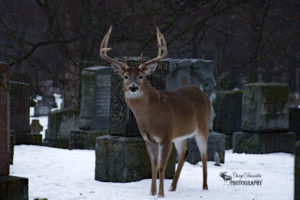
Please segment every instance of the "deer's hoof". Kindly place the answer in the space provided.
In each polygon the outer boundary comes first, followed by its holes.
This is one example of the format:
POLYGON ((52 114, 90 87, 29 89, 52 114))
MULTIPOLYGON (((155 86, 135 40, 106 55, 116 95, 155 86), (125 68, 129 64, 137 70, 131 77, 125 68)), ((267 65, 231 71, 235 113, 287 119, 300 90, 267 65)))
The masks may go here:
POLYGON ((207 185, 203 185, 203 190, 208 190, 208 186, 207 185))
POLYGON ((169 190, 171 192, 176 191, 176 188, 174 187, 170 187, 169 190))

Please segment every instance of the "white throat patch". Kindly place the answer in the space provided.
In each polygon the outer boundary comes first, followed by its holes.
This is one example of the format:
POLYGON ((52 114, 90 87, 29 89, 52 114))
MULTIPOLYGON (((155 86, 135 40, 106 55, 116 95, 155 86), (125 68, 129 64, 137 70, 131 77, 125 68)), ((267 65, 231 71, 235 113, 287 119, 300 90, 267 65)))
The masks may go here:
POLYGON ((143 94, 144 93, 139 90, 138 90, 134 92, 128 91, 125 92, 125 97, 131 99, 138 98, 142 96, 143 94))

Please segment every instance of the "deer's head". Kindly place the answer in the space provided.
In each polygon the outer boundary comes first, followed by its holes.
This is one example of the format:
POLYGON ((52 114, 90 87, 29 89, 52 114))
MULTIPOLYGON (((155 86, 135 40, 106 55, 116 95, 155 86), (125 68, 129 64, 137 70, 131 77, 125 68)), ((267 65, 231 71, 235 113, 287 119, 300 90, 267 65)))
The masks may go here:
POLYGON ((112 49, 107 47, 110 35, 112 30, 112 25, 109 30, 102 40, 100 47, 100 57, 109 62, 112 63, 112 70, 123 78, 123 87, 126 97, 133 98, 138 97, 142 94, 143 86, 147 76, 151 74, 156 70, 158 61, 163 58, 167 55, 167 47, 165 39, 162 33, 161 33, 157 27, 158 56, 153 59, 143 63, 143 55, 141 55, 141 64, 137 67, 128 67, 126 60, 123 62, 110 58, 107 54, 107 52, 112 49))

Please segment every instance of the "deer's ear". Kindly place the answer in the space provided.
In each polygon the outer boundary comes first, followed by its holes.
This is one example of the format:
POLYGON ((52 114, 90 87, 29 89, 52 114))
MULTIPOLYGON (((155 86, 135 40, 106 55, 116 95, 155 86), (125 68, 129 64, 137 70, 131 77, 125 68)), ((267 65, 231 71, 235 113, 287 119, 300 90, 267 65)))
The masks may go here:
POLYGON ((111 66, 114 72, 120 75, 123 75, 124 74, 124 70, 123 69, 120 65, 113 63, 111 63, 111 66))
POLYGON ((144 73, 147 75, 149 75, 153 73, 156 69, 158 65, 158 63, 155 63, 151 64, 145 67, 147 68, 144 69, 144 73))

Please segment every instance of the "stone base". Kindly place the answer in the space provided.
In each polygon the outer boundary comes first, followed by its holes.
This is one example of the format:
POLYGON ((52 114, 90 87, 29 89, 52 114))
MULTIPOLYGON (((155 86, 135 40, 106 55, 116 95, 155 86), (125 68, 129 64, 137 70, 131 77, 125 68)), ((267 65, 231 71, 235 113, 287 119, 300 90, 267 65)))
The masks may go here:
MULTIPOLYGON (((219 155, 221 164, 222 163, 224 163, 225 159, 225 135, 220 133, 214 132, 210 132, 210 134, 208 140, 208 161, 214 161, 214 154, 216 151, 219 155)), ((187 140, 188 152, 188 154, 186 158, 186 161, 192 164, 195 164, 201 161, 200 153, 194 138, 191 138, 187 140)))
POLYGON ((294 153, 295 141, 296 138, 295 133, 291 132, 268 133, 256 133, 242 132, 238 132, 233 134, 233 152, 236 153, 248 153, 257 154, 270 153, 279 152, 294 153))
MULTIPOLYGON (((123 137, 108 135, 106 136, 98 137, 96 143, 96 156, 95 179, 97 180, 107 182, 128 182, 151 178, 151 164, 146 148, 144 140, 140 137, 123 137)), ((168 161, 165 173, 165 178, 172 178, 174 174, 175 170, 175 164, 176 154, 174 148, 168 161)))
POLYGON ((16 139, 15 144, 18 145, 22 144, 35 145, 42 145, 42 136, 41 134, 37 134, 21 133, 17 133, 16 135, 16 139))
POLYGON ((10 176, 1 176, 0 179, 0 199, 7 200, 28 200, 28 180, 29 179, 25 178, 10 176))
POLYGON ((54 140, 56 141, 48 140, 44 140, 43 145, 44 146, 52 147, 56 148, 69 149, 69 140, 54 140))
POLYGON ((72 130, 70 134, 69 147, 69 149, 95 149, 96 139, 97 137, 105 135, 108 135, 108 131, 94 130, 72 130))
POLYGON ((295 174, 294 183, 295 188, 294 186, 295 193, 294 191, 295 196, 294 199, 296 200, 300 200, 300 142, 299 140, 296 144, 295 153, 295 171, 294 169, 295 174))

